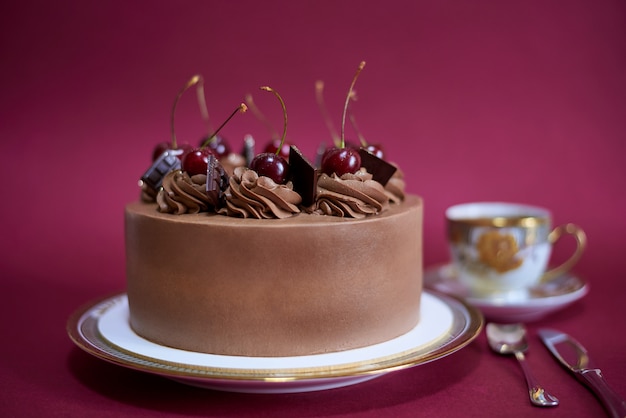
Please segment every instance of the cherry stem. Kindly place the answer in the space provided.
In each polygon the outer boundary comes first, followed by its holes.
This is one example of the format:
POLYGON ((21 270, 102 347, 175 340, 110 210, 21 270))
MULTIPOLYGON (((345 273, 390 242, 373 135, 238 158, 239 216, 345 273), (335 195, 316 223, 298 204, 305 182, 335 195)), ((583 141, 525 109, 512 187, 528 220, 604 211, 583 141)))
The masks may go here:
POLYGON ((206 102, 206 98, 204 88, 204 83, 200 83, 197 88, 197 97, 198 105, 201 111, 202 117, 206 123, 207 133, 209 133, 213 130, 210 121, 206 102))
POLYGON ((218 128, 218 129, 203 142, 200 148, 205 148, 210 143, 213 138, 215 138, 222 128, 239 112, 244 113, 247 111, 248 107, 243 103, 241 103, 231 114, 218 128))
MULTIPOLYGON (((362 147, 367 147, 368 144, 364 137, 361 133, 357 126, 356 121, 354 115, 352 111, 352 107, 350 104, 349 109, 349 118, 352 126, 357 135, 357 136, 362 147)), ((356 98, 354 94, 351 101, 356 101, 356 98)))
POLYGON ((340 148, 345 148, 345 122, 347 110, 348 106, 353 94, 353 89, 359 75, 366 63, 365 61, 362 61, 359 66, 354 76, 347 95, 345 103, 342 117, 341 134, 341 139, 340 148))
POLYGON ((284 125, 280 145, 277 149, 275 154, 278 155, 284 144, 286 136, 287 126, 288 121, 286 107, 284 102, 281 96, 275 90, 268 86, 263 86, 259 89, 273 93, 276 96, 280 103, 283 111, 284 121, 284 125))
MULTIPOLYGON (((177 149, 177 142, 175 132, 175 113, 177 105, 185 91, 198 83, 197 94, 198 102, 203 118, 207 123, 207 128, 209 119, 206 103, 203 85, 203 79, 201 75, 194 75, 177 94, 171 113, 171 138, 172 149, 177 149)), ((208 131, 210 131, 209 127, 208 131)))
POLYGON ((248 94, 245 99, 246 103, 253 113, 257 119, 263 123, 271 134, 271 139, 278 139, 279 137, 278 133, 259 109, 254 102, 251 94, 248 94))
POLYGON ((316 91, 316 100, 321 113, 323 118, 330 133, 335 146, 338 146, 340 141, 340 137, 339 137, 328 113, 323 95, 324 87, 324 83, 322 80, 318 80, 315 85, 316 91))

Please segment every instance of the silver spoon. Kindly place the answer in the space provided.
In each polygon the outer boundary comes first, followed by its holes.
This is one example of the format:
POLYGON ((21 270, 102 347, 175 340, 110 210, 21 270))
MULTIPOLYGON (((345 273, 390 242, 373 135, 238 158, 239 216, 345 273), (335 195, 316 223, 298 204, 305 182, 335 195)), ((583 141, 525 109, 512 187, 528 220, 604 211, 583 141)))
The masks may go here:
POLYGON ((540 406, 555 406, 559 403, 558 399, 544 390, 535 379, 531 372, 525 360, 524 352, 528 350, 528 344, 526 338, 526 332, 525 327, 521 324, 501 324, 489 323, 486 327, 486 332, 489 344, 492 350, 501 354, 514 354, 520 364, 525 376, 528 387, 530 401, 533 405, 540 406))

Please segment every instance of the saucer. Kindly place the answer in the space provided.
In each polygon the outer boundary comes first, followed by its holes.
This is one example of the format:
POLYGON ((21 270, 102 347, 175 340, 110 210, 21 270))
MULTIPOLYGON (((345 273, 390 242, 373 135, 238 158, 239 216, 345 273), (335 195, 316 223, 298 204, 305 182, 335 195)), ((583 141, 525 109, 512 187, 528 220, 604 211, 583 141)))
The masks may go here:
POLYGON ((218 355, 187 351, 164 346, 149 341, 134 333, 129 324, 128 300, 126 294, 122 294, 91 303, 76 311, 68 320, 67 332, 76 345, 91 355, 121 366, 166 377, 190 385, 223 391, 257 393, 281 393, 304 392, 336 388, 360 383, 393 371, 421 365, 436 360, 460 350, 476 338, 483 326, 483 317, 480 311, 460 299, 430 291, 424 291, 421 302, 421 317, 429 320, 422 320, 409 332, 395 339, 365 347, 337 352, 304 356, 282 357, 251 357, 218 355))
POLYGON ((513 301, 495 297, 488 298, 471 295, 467 287, 458 281, 455 267, 451 264, 432 266, 424 271, 424 287, 458 297, 481 310, 485 317, 489 320, 505 322, 532 322, 543 318, 549 314, 562 309, 585 296, 589 290, 589 286, 580 278, 568 272, 547 283, 534 286, 522 297, 513 301))

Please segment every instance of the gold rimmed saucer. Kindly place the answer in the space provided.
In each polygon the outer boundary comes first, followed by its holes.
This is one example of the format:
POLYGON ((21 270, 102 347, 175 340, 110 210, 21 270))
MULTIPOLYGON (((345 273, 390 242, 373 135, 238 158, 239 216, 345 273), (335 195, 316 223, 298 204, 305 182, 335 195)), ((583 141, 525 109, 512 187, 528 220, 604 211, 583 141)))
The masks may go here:
POLYGON ((483 317, 479 310, 456 298, 434 292, 424 291, 422 298, 422 320, 415 328, 404 335, 381 344, 334 353, 292 357, 249 357, 216 355, 186 351, 158 345, 142 338, 133 332, 128 323, 128 302, 125 294, 109 297, 89 304, 75 312, 68 320, 67 332, 77 346, 98 358, 126 367, 167 377, 188 384, 212 389, 237 392, 268 393, 302 392, 328 389, 350 385, 372 379, 386 373, 431 362, 456 352, 471 342, 479 333, 483 326, 483 317))
POLYGON ((564 308, 584 297, 589 292, 589 285, 580 277, 570 272, 563 274, 549 282, 529 288, 527 294, 513 300, 495 297, 483 297, 472 295, 468 289, 461 283, 457 279, 456 269, 452 263, 430 266, 424 273, 424 287, 449 295, 464 299, 467 303, 478 308, 488 320, 504 322, 532 322, 543 318, 549 314, 564 308))

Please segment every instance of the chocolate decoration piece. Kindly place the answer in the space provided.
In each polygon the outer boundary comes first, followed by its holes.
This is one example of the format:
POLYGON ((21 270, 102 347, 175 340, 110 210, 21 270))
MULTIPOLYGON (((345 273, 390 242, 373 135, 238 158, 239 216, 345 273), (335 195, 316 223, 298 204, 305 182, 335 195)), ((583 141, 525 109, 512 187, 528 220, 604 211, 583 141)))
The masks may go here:
POLYGON ((224 198, 224 193, 228 186, 229 182, 228 175, 219 161, 214 155, 209 155, 207 165, 206 192, 211 202, 216 209, 220 208, 222 206, 224 198))
POLYGON ((296 146, 292 145, 290 148, 289 161, 293 186, 293 189, 302 197, 302 205, 306 207, 312 205, 315 201, 317 186, 317 173, 315 167, 307 160, 296 146))
POLYGON ((140 181, 141 186, 145 185, 150 189, 156 193, 161 186, 165 175, 170 172, 181 168, 181 163, 178 157, 183 153, 183 149, 177 149, 175 150, 168 150, 160 155, 143 175, 140 181))
POLYGON ((366 168, 369 173, 372 174, 374 180, 385 186, 389 180, 397 170, 397 167, 376 156, 364 148, 359 148, 359 154, 361 158, 361 167, 366 168))

